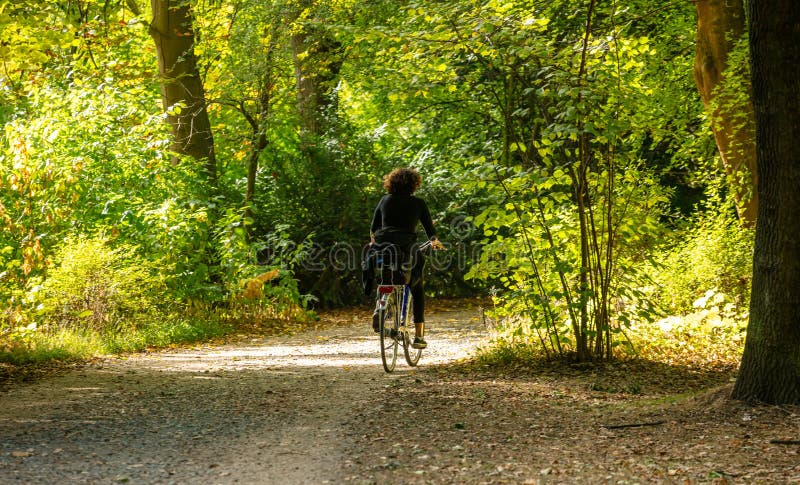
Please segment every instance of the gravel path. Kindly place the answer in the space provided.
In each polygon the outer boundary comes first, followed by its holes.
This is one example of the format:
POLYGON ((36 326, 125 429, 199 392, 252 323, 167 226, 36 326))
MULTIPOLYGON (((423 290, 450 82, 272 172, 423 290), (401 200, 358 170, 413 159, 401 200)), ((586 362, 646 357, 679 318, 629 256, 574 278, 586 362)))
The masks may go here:
MULTIPOLYGON (((259 338, 220 346, 207 346, 105 360, 65 374, 11 387, 0 395, 0 483, 331 483, 371 481, 358 475, 357 441, 372 431, 371 424, 359 417, 370 416, 381 406, 385 388, 414 383, 416 372, 400 361, 394 375, 384 374, 380 363, 377 339, 366 324, 350 324, 288 337, 259 338)), ((419 368, 462 358, 485 337, 477 309, 465 311, 443 311, 429 318, 429 345, 419 368)))
POLYGON ((648 361, 626 360, 595 366, 575 366, 544 363, 498 369, 456 363, 487 338, 478 307, 469 308, 464 301, 430 311, 428 344, 419 368, 411 369, 400 359, 396 372, 387 376, 380 365, 378 341, 366 322, 369 311, 338 315, 319 330, 281 338, 240 339, 232 343, 110 359, 32 383, 10 384, 0 394, 0 483, 273 484, 636 484, 800 484, 800 406, 753 407, 728 400, 732 370, 699 369, 648 361))

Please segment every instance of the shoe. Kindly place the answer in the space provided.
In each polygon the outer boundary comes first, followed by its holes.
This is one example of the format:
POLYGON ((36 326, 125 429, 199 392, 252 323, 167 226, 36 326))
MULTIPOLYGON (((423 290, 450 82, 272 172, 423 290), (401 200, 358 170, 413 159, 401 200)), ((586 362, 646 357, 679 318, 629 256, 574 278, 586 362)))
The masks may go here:
POLYGON ((412 344, 412 348, 419 349, 425 349, 427 346, 427 342, 425 341, 423 337, 415 336, 412 344))
POLYGON ((372 327, 375 333, 379 333, 379 329, 380 323, 379 321, 380 317, 378 310, 373 313, 372 320, 372 327))

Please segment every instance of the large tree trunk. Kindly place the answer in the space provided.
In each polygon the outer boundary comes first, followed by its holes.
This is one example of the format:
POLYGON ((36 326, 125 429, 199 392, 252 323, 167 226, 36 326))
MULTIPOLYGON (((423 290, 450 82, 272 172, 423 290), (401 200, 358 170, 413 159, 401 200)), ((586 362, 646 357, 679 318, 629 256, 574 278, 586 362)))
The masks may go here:
POLYGON ((730 92, 724 94, 714 90, 725 81, 723 73, 728 64, 728 55, 736 42, 746 33, 743 0, 696 0, 696 6, 698 18, 694 74, 698 90, 706 109, 712 110, 712 128, 725 172, 732 182, 732 190, 741 222, 747 226, 755 222, 758 207, 754 123, 753 109, 751 102, 740 103, 730 92), (714 99, 718 95, 723 98, 714 99))
POLYGON ((776 404, 800 404, 800 142, 800 77, 796 74, 800 68, 800 13, 795 0, 749 0, 750 37, 753 97, 755 111, 760 203, 756 228, 753 283, 747 339, 739 373, 732 395, 735 399, 776 404))
POLYGON ((151 0, 153 15, 150 31, 156 45, 161 83, 162 103, 174 136, 173 151, 193 157, 204 162, 204 167, 212 187, 216 186, 216 163, 213 137, 207 112, 205 94, 194 52, 194 34, 192 26, 193 21, 188 1, 183 0, 151 0))

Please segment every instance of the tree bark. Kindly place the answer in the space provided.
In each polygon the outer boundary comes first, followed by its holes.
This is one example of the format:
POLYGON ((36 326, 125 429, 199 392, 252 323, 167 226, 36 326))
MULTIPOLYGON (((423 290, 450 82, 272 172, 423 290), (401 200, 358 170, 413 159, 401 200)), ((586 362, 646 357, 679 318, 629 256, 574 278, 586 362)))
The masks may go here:
MULTIPOLYGON (((251 141, 251 149, 247 163, 247 172, 245 194, 245 218, 249 219, 253 219, 253 213, 252 206, 254 201, 259 160, 261 154, 268 144, 268 140, 266 134, 266 126, 268 114, 270 106, 270 97, 269 86, 265 85, 259 97, 259 112, 255 118, 251 115, 242 107, 242 111, 252 128, 251 141)), ((248 237, 252 235, 250 225, 247 230, 248 237)))
POLYGON ((695 81, 706 110, 711 110, 712 128, 724 170, 733 184, 732 190, 740 220, 747 227, 755 222, 758 206, 754 122, 752 102, 738 103, 728 94, 719 93, 716 89, 725 81, 724 72, 728 64, 728 56, 735 44, 746 32, 743 0, 696 0, 696 7, 698 19, 694 72, 695 81), (722 98, 714 99, 719 94, 722 98))
POLYGON ((171 125, 174 139, 173 150, 178 153, 191 156, 203 162, 211 186, 216 187, 217 175, 213 136, 208 115, 204 89, 194 53, 194 34, 192 26, 193 20, 188 0, 151 0, 153 15, 150 31, 157 50, 163 107, 167 115, 167 122, 171 125))
POLYGON ((320 122, 319 110, 322 99, 320 86, 315 81, 313 72, 307 67, 309 62, 303 58, 307 49, 307 34, 297 33, 291 36, 290 42, 294 67, 296 84, 297 109, 302 133, 318 135, 320 131, 320 122))
POLYGON ((753 96, 756 124, 756 138, 760 202, 756 227, 753 284, 747 337, 740 370, 732 395, 734 399, 775 404, 800 404, 800 215, 800 84, 800 12, 794 0, 749 0, 750 41, 753 96))

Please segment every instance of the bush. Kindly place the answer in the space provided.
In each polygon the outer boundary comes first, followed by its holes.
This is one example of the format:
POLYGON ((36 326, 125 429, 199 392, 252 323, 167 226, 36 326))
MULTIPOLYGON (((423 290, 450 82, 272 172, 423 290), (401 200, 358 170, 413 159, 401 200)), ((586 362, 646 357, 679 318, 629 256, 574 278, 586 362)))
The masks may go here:
POLYGON ((655 324, 637 325, 630 332, 632 346, 626 350, 648 360, 658 361, 674 365, 682 365, 699 368, 718 367, 735 367, 740 362, 746 333, 746 319, 725 317, 723 310, 717 306, 712 295, 711 300, 703 301, 703 307, 688 315, 682 317, 674 316, 665 317, 655 324))
POLYGON ((41 302, 37 312, 46 327, 77 328, 101 332, 111 332, 140 325, 155 317, 156 311, 168 301, 166 289, 157 271, 146 261, 137 255, 134 247, 126 245, 113 248, 101 239, 68 239, 55 256, 56 266, 49 273, 43 284, 33 290, 33 300, 41 302))
POLYGON ((728 316, 741 315, 746 312, 749 301, 752 267, 754 234, 752 229, 742 227, 734 215, 724 210, 710 210, 684 232, 680 233, 675 244, 664 250, 656 259, 657 264, 653 276, 655 284, 653 298, 658 301, 666 313, 672 315, 685 315, 704 305, 701 299, 713 296, 720 309, 728 316))

